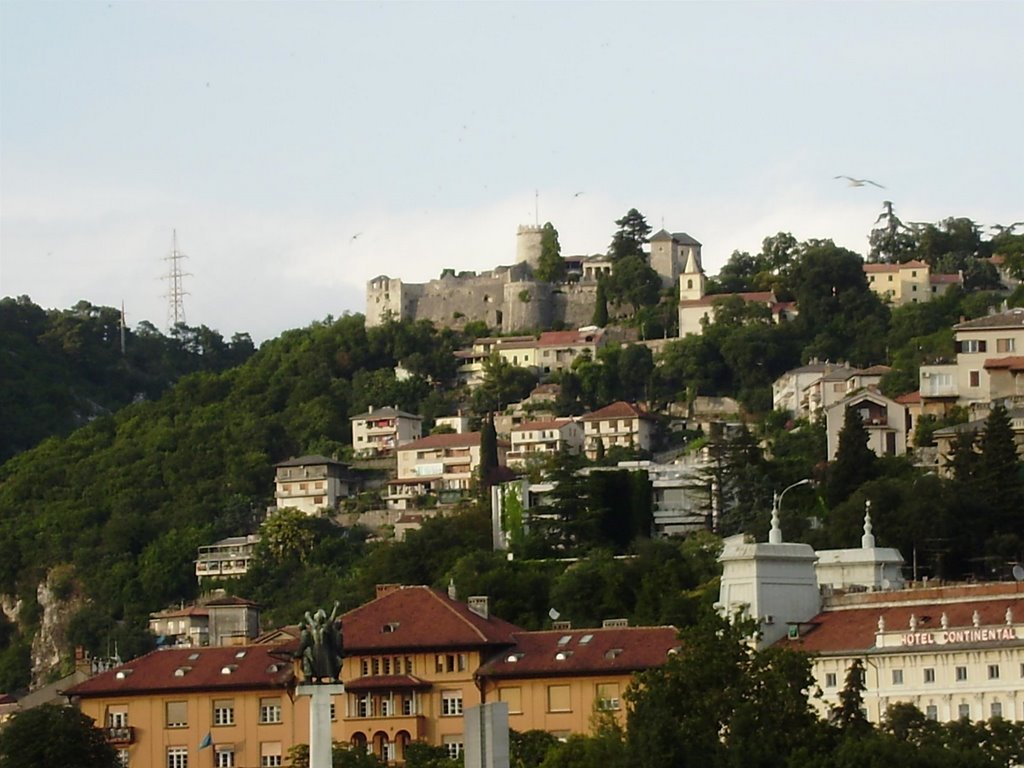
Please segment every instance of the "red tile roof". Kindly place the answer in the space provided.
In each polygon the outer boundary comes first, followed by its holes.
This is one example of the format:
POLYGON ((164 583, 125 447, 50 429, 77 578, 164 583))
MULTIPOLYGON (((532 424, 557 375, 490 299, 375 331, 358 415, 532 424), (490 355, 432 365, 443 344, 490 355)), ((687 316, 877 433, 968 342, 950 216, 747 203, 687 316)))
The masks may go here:
POLYGON ((583 416, 581 420, 588 421, 593 421, 616 418, 652 418, 650 414, 640 410, 636 405, 623 401, 616 401, 596 411, 590 413, 583 416))
POLYGON ((155 620, 172 618, 187 617, 208 617, 209 613, 205 608, 194 606, 178 609, 170 609, 149 614, 150 618, 155 620))
POLYGON ((920 403, 921 401, 921 395, 919 390, 914 392, 906 393, 895 398, 895 402, 905 405, 920 403))
POLYGON ((593 344, 601 338, 603 331, 597 330, 584 333, 577 330, 569 330, 567 331, 550 331, 542 332, 537 341, 537 346, 541 347, 552 346, 561 346, 585 344, 593 344))
POLYGON ((786 639, 780 643, 810 653, 838 653, 863 652, 874 648, 879 617, 884 618, 885 632, 910 631, 910 618, 913 614, 918 621, 917 632, 942 631, 941 616, 946 613, 949 630, 973 628, 973 614, 978 611, 980 627, 1005 626, 1006 609, 1010 608, 1014 616, 1024 617, 1024 593, 1005 595, 1006 588, 1016 586, 1003 584, 1004 595, 970 599, 970 592, 965 593, 969 599, 958 598, 954 589, 948 597, 937 594, 938 590, 906 590, 900 593, 875 593, 880 597, 896 598, 897 602, 829 610, 820 614, 801 626, 801 638, 792 640, 786 639))
POLYGON ((465 603, 451 599, 443 592, 424 586, 408 586, 395 589, 341 616, 345 651, 358 652, 372 652, 388 650, 411 650, 435 648, 478 648, 484 646, 511 645, 513 632, 522 631, 516 626, 493 615, 486 619, 471 611, 465 603))
POLYGON ((929 264, 918 260, 912 260, 907 262, 894 264, 886 263, 865 263, 862 270, 866 273, 880 273, 897 272, 904 269, 929 269, 929 264))
POLYGON ((287 687, 293 680, 292 663, 288 660, 294 643, 273 645, 255 645, 240 647, 175 648, 154 651, 87 680, 65 691, 66 695, 84 697, 118 695, 137 695, 164 692, 264 689, 268 690, 287 687), (222 669, 231 666, 235 667, 230 674, 223 674, 222 669), (176 670, 186 670, 178 676, 176 670))
POLYGON ((386 691, 408 689, 424 689, 432 687, 432 683, 412 675, 372 675, 352 679, 345 682, 345 691, 363 691, 382 690, 386 691))
POLYGON ((657 666, 665 662, 670 652, 680 646, 677 628, 669 626, 625 628, 557 630, 519 633, 515 634, 515 645, 481 667, 478 673, 481 677, 519 678, 571 675, 630 673, 657 666))
POLYGON ((984 369, 1004 369, 1015 372, 1020 371, 1024 371, 1024 356, 1010 356, 1008 357, 987 359, 984 364, 984 369))
POLYGON ((945 283, 963 283, 963 276, 959 274, 934 274, 930 276, 930 282, 938 284, 945 283))
POLYGON ((451 433, 430 435, 399 446, 397 451, 419 450, 433 448, 470 447, 480 446, 481 432, 467 432, 465 433, 451 433))

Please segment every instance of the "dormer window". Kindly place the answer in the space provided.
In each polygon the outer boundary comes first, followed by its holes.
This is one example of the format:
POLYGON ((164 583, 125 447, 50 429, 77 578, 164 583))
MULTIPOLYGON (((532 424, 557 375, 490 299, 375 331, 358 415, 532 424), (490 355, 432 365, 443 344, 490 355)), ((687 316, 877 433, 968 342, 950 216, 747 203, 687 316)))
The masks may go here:
POLYGON ((116 679, 122 680, 126 678, 133 673, 133 669, 124 669, 118 671, 115 675, 116 679))
POLYGON ((174 673, 174 677, 183 677, 193 668, 190 666, 183 666, 176 669, 174 673))
POLYGON ((399 626, 399 622, 389 622, 383 626, 381 631, 386 634, 393 633, 397 630, 399 626))
POLYGON ((237 669, 237 665, 229 664, 222 667, 221 672, 222 675, 230 675, 237 669))

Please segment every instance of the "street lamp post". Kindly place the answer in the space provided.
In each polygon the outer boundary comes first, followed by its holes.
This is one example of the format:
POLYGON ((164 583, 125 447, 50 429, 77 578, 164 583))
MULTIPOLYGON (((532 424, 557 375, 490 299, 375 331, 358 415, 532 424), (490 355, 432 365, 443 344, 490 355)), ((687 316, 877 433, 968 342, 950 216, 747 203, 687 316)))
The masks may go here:
POLYGON ((796 487, 809 484, 812 482, 810 478, 805 478, 794 483, 788 486, 780 493, 777 492, 773 494, 773 502, 771 524, 771 528, 769 534, 769 543, 776 544, 783 543, 781 527, 780 526, 780 511, 783 498, 788 491, 796 487))

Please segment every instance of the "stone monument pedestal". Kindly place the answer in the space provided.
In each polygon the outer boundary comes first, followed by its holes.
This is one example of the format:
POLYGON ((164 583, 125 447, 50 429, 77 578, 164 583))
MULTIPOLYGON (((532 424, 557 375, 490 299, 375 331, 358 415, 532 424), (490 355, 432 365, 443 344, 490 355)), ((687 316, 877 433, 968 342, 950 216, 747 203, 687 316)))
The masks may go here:
POLYGON ((296 691, 297 696, 310 696, 310 709, 309 768, 331 768, 332 760, 332 741, 330 711, 332 697, 344 693, 344 685, 340 683, 322 684, 304 683, 297 686, 296 691))

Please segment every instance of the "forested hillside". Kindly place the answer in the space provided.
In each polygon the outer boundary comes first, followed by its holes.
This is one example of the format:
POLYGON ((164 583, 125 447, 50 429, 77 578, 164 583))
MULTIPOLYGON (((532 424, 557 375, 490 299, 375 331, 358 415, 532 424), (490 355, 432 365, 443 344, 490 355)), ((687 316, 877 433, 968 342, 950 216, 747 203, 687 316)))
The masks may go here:
MULTIPOLYGON (((488 363, 485 383, 471 395, 453 388, 454 352, 483 327, 461 334, 424 323, 393 323, 367 330, 360 314, 325 320, 265 343, 255 353, 244 335, 228 341, 202 326, 165 337, 145 326, 129 334, 121 357, 119 311, 82 304, 65 312, 44 312, 25 299, 0 301, 0 351, 4 356, 0 409, 5 451, 14 456, 0 467, 0 595, 10 619, 0 617, 0 690, 27 684, 32 642, 42 615, 40 584, 71 613, 64 652, 75 643, 103 653, 115 641, 124 657, 140 652, 152 642, 145 629, 149 613, 196 594, 193 560, 198 545, 255 529, 273 495, 273 463, 301 454, 343 455, 350 447, 350 416, 384 404, 423 414, 426 426, 462 406, 477 416, 524 397, 536 381, 532 374, 495 360, 488 363), (399 381, 393 370, 398 363, 412 375, 399 381)), ((1023 552, 1020 484, 988 481, 1008 469, 996 450, 949 481, 920 476, 907 461, 847 456, 827 467, 821 428, 784 421, 770 414, 772 379, 813 356, 894 367, 884 386, 893 394, 915 390, 920 362, 953 352, 950 325, 1001 303, 1024 304, 1024 294, 994 289, 977 230, 965 271, 981 271, 976 291, 953 290, 941 300, 893 309, 868 289, 860 256, 823 239, 800 243, 784 233, 767 239, 759 255, 735 254, 717 280, 728 290, 770 289, 800 304, 795 322, 774 325, 757 307, 727 302, 703 335, 672 341, 656 356, 646 345, 608 346, 560 376, 559 414, 577 413, 621 399, 646 401, 653 409, 700 395, 735 395, 750 412, 750 432, 712 445, 716 461, 707 485, 728 494, 721 532, 765 531, 773 491, 808 476, 818 481, 818 491, 787 496, 787 535, 830 546, 849 546, 857 537, 865 499, 872 499, 879 544, 920 554, 922 573, 937 576, 990 575, 1023 552), (817 531, 807 527, 812 515, 823 524, 817 531)), ((268 622, 288 623, 311 605, 337 599, 349 608, 370 597, 375 582, 455 584, 466 594, 491 594, 496 614, 527 627, 540 626, 553 604, 579 624, 624 615, 636 621, 687 623, 715 570, 715 543, 698 538, 681 544, 638 541, 628 546, 636 561, 612 560, 609 543, 573 533, 573 553, 585 559, 575 566, 508 561, 490 552, 489 518, 471 502, 446 519, 431 521, 402 544, 367 540, 366 531, 284 514, 265 531, 256 567, 233 589, 266 605, 268 622)), ((959 232, 953 219, 900 246, 900 259, 934 253, 937 264, 961 251, 944 251, 939 236, 959 232)), ((552 514, 572 528, 578 498, 565 498, 552 514)), ((564 525, 561 542, 529 542, 542 555, 566 547, 564 525)), ((1000 241, 1012 257, 1022 237, 1009 233, 1000 241)))
POLYGON ((210 328, 180 325, 167 337, 146 321, 135 329, 123 328, 124 349, 122 354, 121 312, 113 308, 95 306, 83 300, 67 311, 43 310, 26 297, 0 298, 0 463, 51 435, 65 435, 94 418, 111 413, 137 399, 155 399, 182 375, 197 371, 217 371, 241 364, 254 352, 253 344, 247 334, 237 334, 228 342, 210 328))

